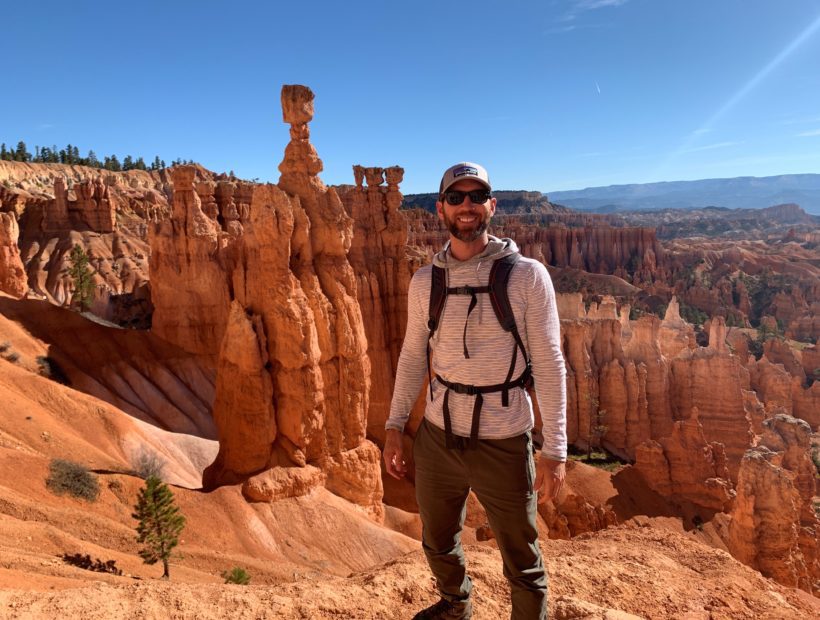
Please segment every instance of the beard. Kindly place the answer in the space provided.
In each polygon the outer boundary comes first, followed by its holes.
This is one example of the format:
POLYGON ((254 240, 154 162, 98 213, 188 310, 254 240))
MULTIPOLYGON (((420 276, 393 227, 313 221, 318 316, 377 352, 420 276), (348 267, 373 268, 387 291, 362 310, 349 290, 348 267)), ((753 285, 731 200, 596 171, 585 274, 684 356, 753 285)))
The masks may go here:
POLYGON ((444 216, 444 222, 450 234, 461 241, 468 243, 474 241, 483 235, 487 231, 490 220, 490 215, 486 212, 476 212, 477 220, 470 227, 466 227, 462 224, 460 225, 456 218, 450 219, 445 211, 444 216))

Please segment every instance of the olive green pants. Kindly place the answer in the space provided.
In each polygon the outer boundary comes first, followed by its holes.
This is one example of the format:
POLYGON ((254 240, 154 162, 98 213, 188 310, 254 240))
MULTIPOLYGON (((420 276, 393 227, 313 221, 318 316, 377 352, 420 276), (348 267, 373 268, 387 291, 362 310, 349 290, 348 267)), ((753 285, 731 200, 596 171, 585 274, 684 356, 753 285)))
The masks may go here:
POLYGON ((466 571, 461 539, 461 533, 466 513, 466 498, 472 488, 485 510, 503 559, 503 571, 510 584, 512 599, 512 619, 517 620, 537 620, 547 617, 547 576, 542 562, 537 538, 536 519, 537 495, 533 492, 534 468, 530 433, 499 440, 480 440, 477 450, 446 449, 444 431, 424 419, 414 441, 415 478, 416 494, 423 527, 423 548, 442 597, 452 601, 463 600, 470 596, 472 585, 466 571))

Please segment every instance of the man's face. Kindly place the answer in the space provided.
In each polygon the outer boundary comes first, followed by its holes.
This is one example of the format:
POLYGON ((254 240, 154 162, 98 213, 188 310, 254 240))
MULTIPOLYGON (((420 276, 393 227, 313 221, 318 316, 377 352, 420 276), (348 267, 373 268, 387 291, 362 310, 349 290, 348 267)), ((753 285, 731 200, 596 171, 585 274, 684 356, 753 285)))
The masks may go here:
MULTIPOLYGON (((497 200, 493 197, 482 204, 473 203, 468 194, 460 205, 452 205, 443 200, 436 203, 439 219, 443 221, 451 235, 460 240, 468 243, 476 240, 486 232, 491 218, 495 211, 497 200)), ((486 189, 484 185, 472 179, 465 179, 452 185, 448 190, 456 190, 464 192, 480 189, 486 189)))

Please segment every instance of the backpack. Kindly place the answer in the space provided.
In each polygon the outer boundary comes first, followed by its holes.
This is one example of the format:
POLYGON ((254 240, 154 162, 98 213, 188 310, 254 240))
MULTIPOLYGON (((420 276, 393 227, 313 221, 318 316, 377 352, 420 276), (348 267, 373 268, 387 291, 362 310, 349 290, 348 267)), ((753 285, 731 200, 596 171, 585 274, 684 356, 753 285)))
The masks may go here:
POLYGON ((435 376, 446 389, 443 405, 446 445, 447 449, 465 449, 463 438, 452 435, 449 405, 449 391, 475 396, 468 449, 476 449, 478 445, 478 433, 484 393, 501 392, 502 406, 509 407, 509 390, 518 387, 529 387, 532 383, 531 362, 516 325, 507 289, 511 272, 521 257, 520 253, 516 252, 494 261, 490 273, 488 286, 475 286, 447 287, 445 270, 433 264, 428 314, 427 367, 431 402, 433 398, 432 385, 431 351, 430 342, 439 325, 440 318, 448 295, 470 295, 471 299, 465 322, 463 338, 464 356, 469 359, 469 352, 466 341, 467 324, 471 313, 477 304, 476 294, 489 294, 492 307, 501 327, 513 336, 514 342, 509 370, 503 383, 486 386, 467 385, 448 381, 439 376, 435 376), (512 380, 519 348, 526 362, 525 369, 517 379, 512 380))

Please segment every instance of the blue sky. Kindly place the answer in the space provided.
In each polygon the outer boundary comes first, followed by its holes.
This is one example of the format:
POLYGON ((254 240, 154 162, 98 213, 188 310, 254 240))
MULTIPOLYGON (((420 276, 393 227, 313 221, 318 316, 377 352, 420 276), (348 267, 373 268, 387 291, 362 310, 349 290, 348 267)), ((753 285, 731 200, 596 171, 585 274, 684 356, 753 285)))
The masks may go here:
POLYGON ((103 154, 192 158, 211 169, 275 182, 289 131, 280 118, 280 85, 301 82, 316 92, 312 139, 326 166, 321 178, 331 184, 352 182, 351 164, 405 167, 404 193, 435 191, 443 168, 465 159, 485 164, 496 188, 548 191, 627 183, 820 171, 820 0, 573 0, 438 2, 219 2, 211 0, 122 3, 73 1, 13 3, 3 7, 3 94, 0 98, 0 142, 63 146, 68 143, 103 154))

